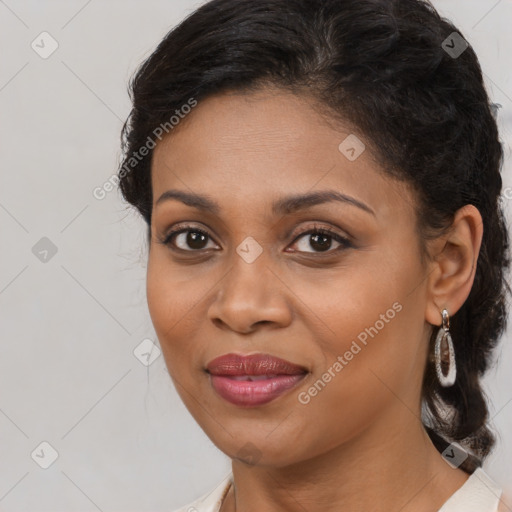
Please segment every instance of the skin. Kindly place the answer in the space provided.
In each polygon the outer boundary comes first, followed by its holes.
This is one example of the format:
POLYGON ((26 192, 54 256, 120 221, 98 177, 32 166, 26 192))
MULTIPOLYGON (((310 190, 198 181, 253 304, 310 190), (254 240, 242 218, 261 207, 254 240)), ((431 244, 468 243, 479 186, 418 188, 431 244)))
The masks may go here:
POLYGON ((364 135, 327 121, 311 99, 277 90, 262 89, 257 92, 221 94, 203 100, 155 150, 152 169, 153 209, 147 279, 147 296, 150 313, 170 375, 186 407, 215 445, 232 459, 234 482, 222 505, 221 511, 349 511, 414 512, 436 511, 469 478, 467 474, 446 464, 421 425, 420 395, 431 330, 440 327, 443 307, 453 316, 470 294, 483 232, 481 216, 475 206, 468 205, 457 212, 450 233, 428 243, 430 259, 421 264, 414 206, 416 197, 406 184, 385 177, 368 147, 355 161, 349 161, 337 148, 351 132, 364 142, 364 135), (295 389, 264 405, 247 409, 228 403, 216 393, 204 368, 214 357, 231 352, 243 354, 268 353, 306 367, 310 373, 295 389), (374 325, 397 301, 402 308, 307 405, 299 402, 297 394, 308 390, 366 328, 374 325), (273 216, 270 203, 283 196, 330 189, 356 198, 374 210, 374 215, 347 203, 329 202, 290 214, 273 216), (162 193, 170 189, 206 194, 220 204, 220 214, 205 213, 174 199, 155 204, 162 193), (187 244, 186 233, 174 238, 175 251, 162 243, 167 232, 185 222, 209 232, 209 237, 199 247, 187 244), (344 247, 332 237, 325 253, 306 235, 298 235, 315 226, 328 227, 351 241, 352 247, 344 247), (248 264, 235 250, 250 235, 264 250, 254 262, 248 264))

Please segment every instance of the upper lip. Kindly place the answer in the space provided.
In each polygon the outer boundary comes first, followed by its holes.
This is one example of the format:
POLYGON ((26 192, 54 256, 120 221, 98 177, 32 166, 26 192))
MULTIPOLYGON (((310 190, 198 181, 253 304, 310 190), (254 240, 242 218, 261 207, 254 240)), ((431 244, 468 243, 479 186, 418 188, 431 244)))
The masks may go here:
POLYGON ((209 362, 207 366, 207 370, 210 374, 217 375, 242 376, 243 375, 293 375, 306 373, 307 369, 303 367, 285 360, 266 354, 254 354, 245 356, 238 354, 230 353, 218 357, 209 362))

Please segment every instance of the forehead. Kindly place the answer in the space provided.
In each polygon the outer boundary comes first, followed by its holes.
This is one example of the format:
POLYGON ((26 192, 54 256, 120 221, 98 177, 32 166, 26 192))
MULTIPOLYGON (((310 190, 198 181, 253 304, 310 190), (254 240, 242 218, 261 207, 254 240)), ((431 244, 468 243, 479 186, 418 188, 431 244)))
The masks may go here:
POLYGON ((152 171, 153 203, 168 189, 202 192, 236 208, 257 205, 270 208, 271 200, 288 195, 330 189, 352 196, 369 205, 376 212, 384 216, 392 204, 396 208, 411 208, 411 199, 404 185, 386 176, 376 162, 367 146, 355 160, 350 160, 340 148, 346 140, 360 140, 364 145, 364 137, 355 135, 349 128, 338 123, 326 122, 313 100, 281 91, 261 91, 249 93, 228 93, 212 96, 202 101, 180 122, 181 126, 157 144, 153 158, 152 171))

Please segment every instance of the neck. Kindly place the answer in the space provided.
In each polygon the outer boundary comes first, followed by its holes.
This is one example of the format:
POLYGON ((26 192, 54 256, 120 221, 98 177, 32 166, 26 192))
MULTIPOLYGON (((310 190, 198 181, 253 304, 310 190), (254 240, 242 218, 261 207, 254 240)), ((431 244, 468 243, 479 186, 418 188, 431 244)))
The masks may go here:
MULTIPOLYGON (((458 469, 454 470, 444 461, 416 416, 403 406, 398 423, 399 429, 381 429, 374 424, 350 440, 324 454, 285 467, 265 466, 251 466, 234 459, 232 464, 234 484, 223 504, 221 512, 254 512, 264 510, 270 512, 304 510, 311 512, 349 510, 353 512, 376 510, 380 512, 425 512, 439 509, 442 505, 467 479, 469 475, 458 469)), ((394 421, 398 420, 395 412, 394 421)))

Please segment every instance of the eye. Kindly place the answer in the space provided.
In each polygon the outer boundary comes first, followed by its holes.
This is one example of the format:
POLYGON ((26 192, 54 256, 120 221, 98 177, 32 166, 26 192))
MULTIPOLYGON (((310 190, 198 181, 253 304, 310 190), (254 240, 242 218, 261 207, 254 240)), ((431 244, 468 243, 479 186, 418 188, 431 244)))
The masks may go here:
POLYGON ((174 230, 168 233, 161 242, 165 245, 170 245, 173 249, 176 245, 178 250, 192 252, 196 252, 199 250, 207 248, 205 245, 209 238, 208 232, 193 226, 182 226, 182 227, 174 230), (187 246, 192 249, 186 249, 187 246), (181 247, 177 245, 181 243, 181 247))
MULTIPOLYGON (((346 248, 353 247, 352 243, 347 239, 329 228, 315 226, 301 233, 295 238, 295 243, 299 238, 304 238, 298 252, 332 252, 346 248), (333 239, 341 245, 332 251, 329 251, 332 242, 328 239, 333 239), (313 251, 307 251, 308 246, 317 250, 313 251), (309 240, 305 237, 309 234, 309 240)), ((159 242, 174 249, 189 252, 197 252, 204 249, 209 249, 206 245, 210 238, 209 233, 202 229, 188 225, 184 225, 170 232, 159 242)))
POLYGON ((329 228, 314 226, 313 228, 301 233, 295 240, 305 238, 299 242, 299 252, 333 252, 337 250, 345 249, 353 246, 349 240, 329 228), (340 244, 338 248, 330 251, 332 240, 330 242, 329 239, 333 239, 340 244), (306 251, 308 247, 315 249, 314 251, 306 251), (309 238, 305 237, 309 234, 309 238))

